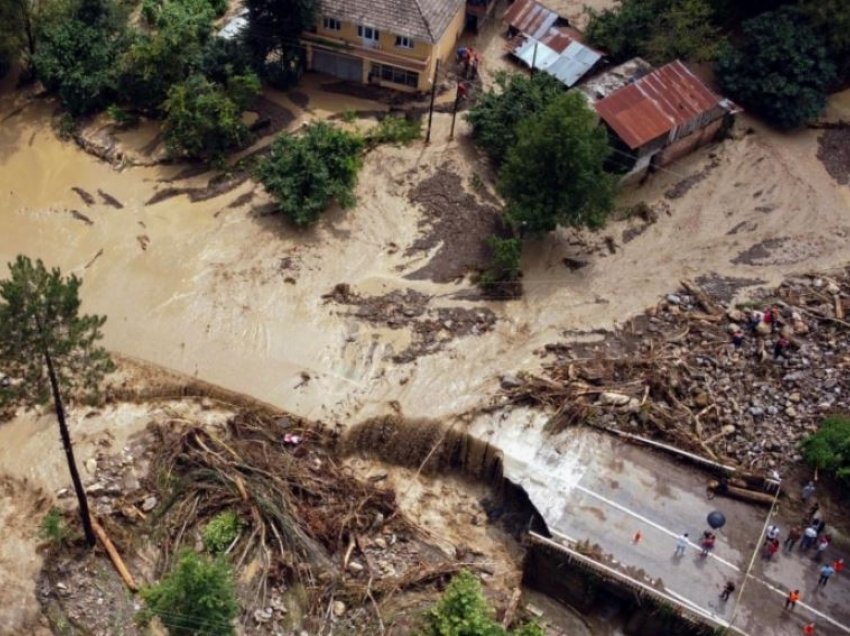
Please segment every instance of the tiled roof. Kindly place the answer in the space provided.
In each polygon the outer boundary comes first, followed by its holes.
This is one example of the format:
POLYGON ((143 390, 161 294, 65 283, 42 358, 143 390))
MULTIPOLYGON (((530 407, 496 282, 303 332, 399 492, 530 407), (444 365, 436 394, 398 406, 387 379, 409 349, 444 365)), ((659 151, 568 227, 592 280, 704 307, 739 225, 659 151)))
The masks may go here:
POLYGON ((465 4, 465 0, 320 0, 320 12, 323 16, 335 18, 343 21, 375 27, 380 30, 434 44, 440 40, 451 22, 465 4))
POLYGON ((681 62, 677 60, 646 75, 597 102, 594 106, 600 116, 630 148, 636 149, 705 113, 718 106, 727 107, 729 102, 712 92, 681 62))

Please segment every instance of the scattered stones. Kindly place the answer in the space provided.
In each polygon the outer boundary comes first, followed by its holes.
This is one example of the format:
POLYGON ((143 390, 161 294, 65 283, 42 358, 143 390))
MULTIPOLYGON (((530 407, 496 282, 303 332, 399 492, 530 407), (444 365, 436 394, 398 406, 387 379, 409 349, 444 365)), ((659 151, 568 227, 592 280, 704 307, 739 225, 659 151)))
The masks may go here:
POLYGON ((269 608, 270 609, 258 609, 254 611, 253 616, 255 622, 259 624, 267 623, 272 619, 273 615, 273 611, 269 608))
POLYGON ((157 497, 151 495, 144 499, 141 507, 144 512, 149 512, 153 510, 156 506, 158 502, 157 497))
POLYGON ((97 462, 94 458, 90 458, 85 461, 85 468, 88 473, 94 475, 97 470, 97 462))
POLYGON ((519 388, 522 384, 521 380, 515 375, 511 374, 506 374, 501 377, 500 381, 501 387, 507 389, 514 388, 519 388))
POLYGON ((351 560, 348 565, 348 570, 354 574, 358 574, 365 570, 364 565, 355 560, 351 560))
POLYGON ((346 612, 347 608, 345 604, 341 601, 336 600, 333 604, 333 614, 338 618, 343 616, 346 612))

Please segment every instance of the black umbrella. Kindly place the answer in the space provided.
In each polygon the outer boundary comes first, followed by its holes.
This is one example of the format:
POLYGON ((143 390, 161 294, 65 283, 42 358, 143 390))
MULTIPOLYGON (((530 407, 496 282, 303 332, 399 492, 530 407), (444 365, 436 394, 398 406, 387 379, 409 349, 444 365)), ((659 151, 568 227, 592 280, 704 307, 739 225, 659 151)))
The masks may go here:
POLYGON ((725 525, 726 521, 725 515, 719 511, 716 510, 709 513, 707 517, 707 521, 709 526, 713 529, 718 529, 725 525))

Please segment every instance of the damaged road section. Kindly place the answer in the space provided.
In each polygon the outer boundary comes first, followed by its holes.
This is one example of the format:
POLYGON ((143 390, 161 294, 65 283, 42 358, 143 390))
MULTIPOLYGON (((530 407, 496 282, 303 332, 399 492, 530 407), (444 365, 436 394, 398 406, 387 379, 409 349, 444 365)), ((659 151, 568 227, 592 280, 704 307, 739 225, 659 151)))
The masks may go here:
POLYGON ((405 349, 392 357, 392 361, 398 363, 409 363, 421 356, 438 352, 454 339, 470 335, 480 335, 492 330, 497 320, 495 313, 488 308, 450 307, 430 307, 431 297, 411 289, 394 291, 380 296, 363 296, 353 291, 350 285, 342 283, 335 286, 331 292, 322 296, 326 301, 357 308, 349 314, 374 326, 385 327, 392 329, 410 329, 413 342, 405 349))

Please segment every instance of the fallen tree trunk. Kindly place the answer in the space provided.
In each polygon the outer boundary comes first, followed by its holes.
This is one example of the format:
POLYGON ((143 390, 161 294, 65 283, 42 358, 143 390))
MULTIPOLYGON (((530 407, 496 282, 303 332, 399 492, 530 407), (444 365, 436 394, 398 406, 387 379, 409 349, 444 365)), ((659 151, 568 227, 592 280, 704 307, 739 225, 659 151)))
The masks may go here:
POLYGON ((90 517, 92 528, 109 556, 113 564, 129 589, 134 592, 138 592, 138 587, 120 555, 103 528, 94 517, 90 517))

